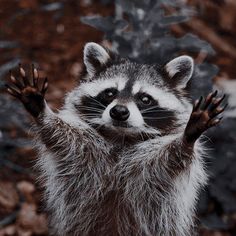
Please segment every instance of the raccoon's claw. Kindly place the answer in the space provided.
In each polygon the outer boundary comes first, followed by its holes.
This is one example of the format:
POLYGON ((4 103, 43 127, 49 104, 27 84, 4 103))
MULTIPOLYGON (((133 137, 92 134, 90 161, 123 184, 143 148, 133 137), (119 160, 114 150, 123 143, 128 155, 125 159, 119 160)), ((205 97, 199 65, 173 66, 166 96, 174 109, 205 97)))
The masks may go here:
POLYGON ((11 72, 10 71, 10 76, 11 84, 6 84, 7 90, 7 92, 21 101, 24 105, 27 110, 32 116, 37 117, 44 108, 44 97, 48 87, 48 83, 47 78, 44 79, 43 84, 41 88, 39 88, 39 75, 37 69, 32 64, 32 79, 28 78, 24 69, 19 64, 19 70, 20 78, 17 78, 13 76, 11 72))
POLYGON ((192 143, 196 141, 204 131, 205 131, 209 128, 215 126, 219 124, 223 117, 217 118, 218 115, 222 113, 226 109, 227 105, 226 103, 226 105, 222 107, 220 106, 224 100, 225 99, 225 95, 219 98, 217 98, 217 91, 213 92, 215 93, 210 93, 204 100, 203 97, 202 97, 194 103, 193 110, 186 128, 185 131, 185 137, 187 141, 192 143))

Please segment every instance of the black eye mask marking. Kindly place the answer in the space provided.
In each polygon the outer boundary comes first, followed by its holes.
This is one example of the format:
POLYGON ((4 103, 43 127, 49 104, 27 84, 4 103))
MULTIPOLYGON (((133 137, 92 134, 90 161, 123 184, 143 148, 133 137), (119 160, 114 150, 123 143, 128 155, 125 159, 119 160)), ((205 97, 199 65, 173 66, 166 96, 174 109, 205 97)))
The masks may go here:
POLYGON ((137 103, 138 103, 140 107, 145 108, 147 108, 158 104, 149 94, 143 93, 139 93, 135 96, 137 103))
POLYGON ((146 124, 149 126, 156 128, 162 132, 163 133, 168 132, 172 129, 175 128, 176 119, 176 115, 174 111, 166 109, 167 108, 161 108, 156 100, 155 100, 149 95, 143 93, 139 93, 135 96, 135 100, 138 107, 146 124))
POLYGON ((118 94, 118 90, 115 88, 109 88, 107 89, 106 89, 97 96, 97 98, 100 102, 106 106, 110 104, 117 96, 118 94))
POLYGON ((176 117, 175 118, 175 113, 176 112, 161 108, 157 108, 153 107, 153 109, 151 109, 145 112, 142 112, 142 115, 146 124, 155 128, 162 131, 163 132, 167 132, 175 127, 176 117))
POLYGON ((103 112, 110 103, 116 98, 118 93, 117 89, 113 88, 110 88, 106 89, 100 93, 95 97, 88 96, 84 96, 81 100, 81 104, 75 104, 75 106, 82 115, 83 116, 87 118, 96 118, 101 117, 101 116, 103 112))

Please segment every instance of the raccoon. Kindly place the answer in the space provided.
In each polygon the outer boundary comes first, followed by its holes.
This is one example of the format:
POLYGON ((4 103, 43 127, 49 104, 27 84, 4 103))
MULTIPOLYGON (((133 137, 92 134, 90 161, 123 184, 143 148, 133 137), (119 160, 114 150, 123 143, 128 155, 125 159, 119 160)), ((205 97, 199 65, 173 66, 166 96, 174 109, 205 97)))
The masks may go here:
POLYGON ((56 113, 51 110, 44 99, 48 86, 48 80, 44 80, 40 89, 38 71, 33 67, 32 78, 27 77, 24 69, 19 67, 21 78, 10 77, 12 84, 7 85, 7 91, 22 102, 26 109, 35 119, 35 141, 39 156, 37 165, 41 171, 41 180, 45 187, 45 197, 50 218, 50 235, 75 236, 188 236, 194 233, 194 212, 199 190, 206 184, 207 176, 204 167, 204 149, 200 136, 207 129, 220 123, 219 115, 226 109, 221 105, 225 97, 217 97, 217 91, 199 99, 193 105, 186 90, 186 86, 192 75, 194 66, 193 59, 188 56, 180 56, 162 65, 154 65, 138 64, 127 59, 122 58, 117 54, 95 43, 86 43, 84 50, 84 63, 85 67, 77 87, 66 95, 64 106, 56 113))

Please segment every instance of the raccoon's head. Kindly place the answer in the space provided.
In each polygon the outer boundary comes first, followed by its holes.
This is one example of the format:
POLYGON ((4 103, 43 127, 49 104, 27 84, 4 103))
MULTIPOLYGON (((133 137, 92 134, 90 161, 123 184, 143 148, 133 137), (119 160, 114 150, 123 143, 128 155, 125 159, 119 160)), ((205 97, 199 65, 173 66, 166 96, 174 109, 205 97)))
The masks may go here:
POLYGON ((193 69, 193 61, 191 57, 187 56, 181 56, 174 59, 162 66, 138 64, 122 58, 110 51, 95 43, 87 43, 84 49, 84 61, 86 72, 82 79, 80 84, 69 96, 67 103, 70 103, 76 111, 79 117, 98 130, 111 133, 113 135, 126 135, 131 136, 140 135, 143 137, 152 137, 158 135, 164 135, 177 132, 184 129, 191 112, 191 105, 186 95, 185 90, 186 85, 192 75, 193 69))

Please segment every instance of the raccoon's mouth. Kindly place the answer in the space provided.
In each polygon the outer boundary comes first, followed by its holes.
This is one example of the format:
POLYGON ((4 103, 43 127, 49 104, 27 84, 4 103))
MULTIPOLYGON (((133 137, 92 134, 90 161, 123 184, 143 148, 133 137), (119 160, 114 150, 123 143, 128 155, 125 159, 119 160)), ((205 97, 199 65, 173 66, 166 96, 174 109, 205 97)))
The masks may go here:
POLYGON ((128 122, 120 121, 112 121, 112 125, 116 127, 129 128, 133 127, 127 123, 128 122))
POLYGON ((96 129, 99 128, 99 129, 103 128, 108 129, 112 129, 112 127, 115 129, 124 128, 128 129, 129 128, 133 128, 133 126, 131 126, 128 122, 120 121, 113 121, 111 122, 106 124, 102 124, 102 125, 94 123, 95 124, 91 124, 92 127, 96 129))

